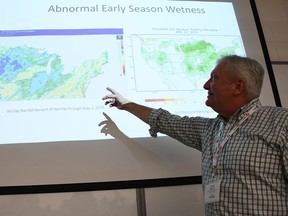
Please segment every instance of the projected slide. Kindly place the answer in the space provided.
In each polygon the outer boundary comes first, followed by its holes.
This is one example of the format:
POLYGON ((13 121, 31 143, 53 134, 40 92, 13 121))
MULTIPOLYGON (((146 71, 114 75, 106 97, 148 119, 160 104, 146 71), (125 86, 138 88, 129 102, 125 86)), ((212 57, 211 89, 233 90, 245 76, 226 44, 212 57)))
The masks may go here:
POLYGON ((173 113, 181 115, 199 115, 213 118, 216 114, 204 104, 208 93, 202 88, 219 57, 229 54, 246 55, 232 3, 217 3, 194 1, 116 1, 65 1, 61 2, 28 0, 24 4, 36 6, 15 9, 12 2, 7 2, 5 9, 0 15, 1 20, 6 20, 0 24, 0 107, 1 131, 0 144, 51 142, 60 141, 112 139, 110 135, 104 136, 98 124, 106 120, 106 113, 126 135, 132 138, 149 136, 146 125, 139 124, 139 120, 127 113, 105 107, 101 99, 107 92, 105 87, 110 86, 123 94, 126 98, 148 106, 165 108, 173 113), (19 10, 11 14, 10 10, 19 10), (134 129, 131 125, 137 125, 134 129))

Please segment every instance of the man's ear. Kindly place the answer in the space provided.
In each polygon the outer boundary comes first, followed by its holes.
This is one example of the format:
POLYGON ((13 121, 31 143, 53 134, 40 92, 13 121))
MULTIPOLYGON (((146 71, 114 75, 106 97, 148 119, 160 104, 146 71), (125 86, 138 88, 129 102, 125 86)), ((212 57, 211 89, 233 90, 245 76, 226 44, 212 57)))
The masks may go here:
POLYGON ((243 80, 239 79, 235 84, 234 94, 239 95, 243 93, 244 91, 245 93, 246 87, 246 82, 243 80))

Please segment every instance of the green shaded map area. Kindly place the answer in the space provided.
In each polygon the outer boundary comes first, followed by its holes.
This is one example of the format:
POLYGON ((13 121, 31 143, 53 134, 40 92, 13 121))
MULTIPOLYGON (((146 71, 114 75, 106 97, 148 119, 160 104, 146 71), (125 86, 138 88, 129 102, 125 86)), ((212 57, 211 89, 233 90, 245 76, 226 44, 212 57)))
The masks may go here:
POLYGON ((168 40, 148 38, 142 40, 141 52, 146 62, 151 62, 159 66, 162 72, 166 74, 171 74, 179 72, 179 68, 181 67, 183 73, 186 73, 186 75, 209 74, 215 65, 217 59, 224 55, 235 54, 235 50, 239 48, 239 44, 235 43, 231 45, 227 45, 224 49, 217 50, 214 44, 204 40, 186 41, 176 40, 174 39, 168 40))
POLYGON ((140 52, 138 58, 134 61, 137 63, 135 73, 137 91, 186 91, 203 90, 203 85, 209 78, 211 72, 215 66, 218 59, 225 55, 237 54, 242 56, 245 52, 240 38, 236 36, 215 36, 211 35, 201 36, 184 36, 154 35, 136 35, 134 38, 134 45, 140 52), (149 85, 141 84, 143 80, 148 79, 145 77, 149 77, 149 85), (137 67, 137 65, 142 65, 142 67, 137 67), (143 76, 143 67, 145 71, 143 76))
POLYGON ((79 65, 75 66, 71 71, 66 71, 64 74, 65 67, 61 60, 61 56, 53 53, 49 53, 44 49, 22 46, 15 47, 0 47, 0 101, 32 100, 47 99, 81 98, 85 98, 85 93, 91 80, 101 74, 103 65, 108 64, 108 53, 104 52, 98 57, 94 59, 88 59, 84 61, 79 65))

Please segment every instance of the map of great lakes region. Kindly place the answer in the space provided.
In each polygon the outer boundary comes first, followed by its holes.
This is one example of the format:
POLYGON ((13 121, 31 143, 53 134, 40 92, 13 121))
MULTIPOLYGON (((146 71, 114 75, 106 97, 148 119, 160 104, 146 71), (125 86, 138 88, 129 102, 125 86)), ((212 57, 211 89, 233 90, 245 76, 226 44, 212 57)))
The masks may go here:
MULTIPOLYGON (((241 43, 241 39, 234 37, 219 37, 207 36, 204 38, 160 38, 148 36, 138 36, 140 35, 134 37, 134 45, 139 47, 141 51, 141 57, 147 66, 145 73, 149 78, 149 70, 154 76, 155 83, 154 87, 150 78, 149 87, 142 85, 138 85, 136 89, 145 91, 154 90, 164 91, 175 90, 196 90, 203 89, 203 83, 205 83, 209 77, 211 72, 215 66, 218 59, 224 55, 239 54, 244 54, 241 43)), ((140 72, 136 71, 136 79, 143 79, 140 72)))
POLYGON ((47 99, 78 98, 83 98, 91 80, 102 73, 102 66, 108 63, 108 53, 104 51, 101 55, 91 59, 84 60, 81 65, 77 65, 70 71, 66 71, 60 56, 57 54, 48 52, 44 49, 36 48, 25 46, 18 46, 14 47, 0 47, 0 101, 32 100, 47 99))

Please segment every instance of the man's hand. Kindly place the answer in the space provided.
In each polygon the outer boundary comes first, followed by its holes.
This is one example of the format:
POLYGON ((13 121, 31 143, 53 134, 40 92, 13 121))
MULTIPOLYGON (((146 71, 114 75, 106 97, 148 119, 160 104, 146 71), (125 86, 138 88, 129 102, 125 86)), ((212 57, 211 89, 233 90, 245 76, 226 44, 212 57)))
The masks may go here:
POLYGON ((124 105, 130 102, 130 101, 126 99, 119 93, 113 89, 108 87, 107 86, 107 90, 111 92, 113 94, 109 94, 103 97, 102 100, 105 100, 105 105, 109 105, 111 107, 117 107, 118 109, 122 109, 123 105, 124 105))

